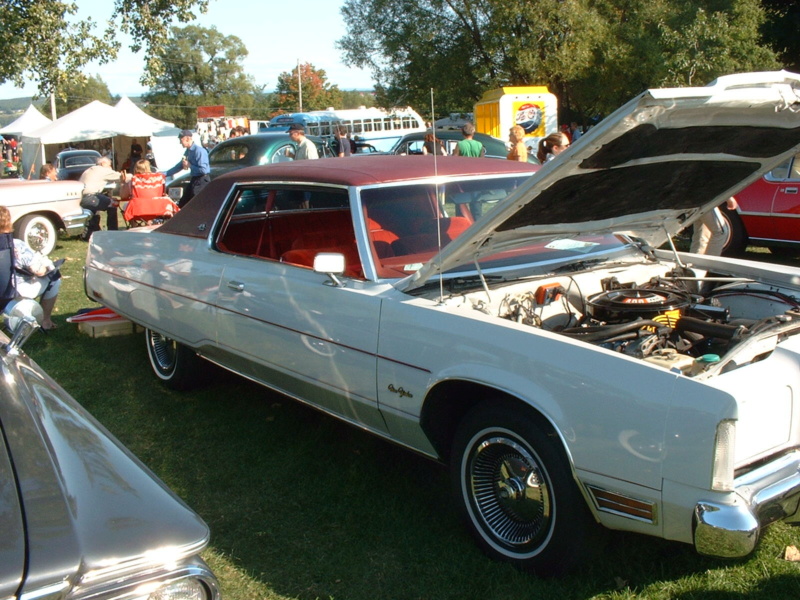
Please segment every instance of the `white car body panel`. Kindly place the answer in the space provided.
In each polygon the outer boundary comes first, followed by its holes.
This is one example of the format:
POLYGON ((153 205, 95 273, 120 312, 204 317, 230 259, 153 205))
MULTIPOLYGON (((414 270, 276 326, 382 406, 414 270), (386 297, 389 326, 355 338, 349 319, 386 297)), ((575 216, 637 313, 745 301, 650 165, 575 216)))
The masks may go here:
MULTIPOLYGON (((603 525, 693 543, 701 553, 740 557, 752 550, 761 527, 778 518, 799 520, 800 491, 800 269, 659 250, 611 234, 659 244, 800 147, 799 76, 783 73, 725 77, 707 88, 650 91, 631 102, 532 177, 508 186, 506 199, 487 201, 488 209, 438 252, 400 253, 402 245, 382 240, 395 255, 381 255, 374 212, 382 193, 399 196, 416 223, 396 241, 409 243, 427 235, 420 205, 410 204, 416 189, 434 190, 431 199, 462 195, 484 183, 490 197, 503 182, 521 180, 520 168, 449 156, 438 162, 442 171, 431 175, 429 157, 373 157, 256 167, 219 177, 167 225, 141 232, 97 232, 87 255, 87 294, 126 317, 185 346, 205 358, 417 452, 446 461, 457 422, 474 402, 510 401, 546 424, 568 459, 572 474, 594 517, 603 525), (664 196, 640 194, 651 182, 632 180, 619 207, 609 198, 583 203, 574 189, 565 195, 577 223, 557 221, 565 209, 547 195, 588 174, 593 182, 625 182, 622 169, 676 166, 674 189, 664 196), (780 143, 763 156, 753 157, 701 147, 684 153, 683 130, 694 126, 721 132, 739 126, 779 132, 780 143), (600 166, 617 140, 644 123, 660 141, 626 164, 600 166), (696 178, 709 163, 718 175, 709 189, 685 199, 680 179, 686 164, 696 178), (300 257, 318 252, 342 254, 351 273, 317 273, 300 257), (724 427, 736 428, 729 461, 715 464, 715 453, 725 456, 724 427), (318 246, 299 243, 316 219, 324 219, 330 229, 313 230, 318 246), (342 230, 355 234, 350 246, 319 242, 342 230), (426 174, 404 186, 403 171, 418 168, 426 174), (676 295, 684 302, 678 309, 658 299, 676 295), (639 311, 650 303, 665 307, 655 315, 639 311), (598 302, 622 294, 607 311, 598 302), (331 202, 315 212, 314 203, 324 196, 331 202), (278 206, 282 194, 299 202, 278 206), (290 229, 295 216, 305 228, 290 229), (529 253, 540 262, 523 263, 529 253), (701 293, 700 284, 717 286, 701 293), (402 271, 408 276, 379 276, 402 271)), ((434 226, 453 225, 463 207, 454 200, 434 226)))

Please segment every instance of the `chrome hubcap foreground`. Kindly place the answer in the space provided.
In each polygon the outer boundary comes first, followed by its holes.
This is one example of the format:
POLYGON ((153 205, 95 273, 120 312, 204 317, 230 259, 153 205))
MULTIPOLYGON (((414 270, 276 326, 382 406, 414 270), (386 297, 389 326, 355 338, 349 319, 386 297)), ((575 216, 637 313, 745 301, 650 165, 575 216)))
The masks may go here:
POLYGON ((158 368, 163 371, 169 371, 174 367, 176 352, 176 343, 172 340, 156 332, 149 331, 149 335, 148 342, 150 346, 152 356, 158 368))
POLYGON ((49 237, 47 229, 42 225, 37 224, 29 228, 26 241, 31 248, 36 251, 39 252, 45 247, 49 237))
POLYGON ((538 545, 549 535, 553 519, 552 500, 549 484, 538 461, 531 452, 511 439, 503 436, 485 439, 475 449, 468 466, 468 483, 476 516, 496 539, 506 545, 514 547, 538 545))

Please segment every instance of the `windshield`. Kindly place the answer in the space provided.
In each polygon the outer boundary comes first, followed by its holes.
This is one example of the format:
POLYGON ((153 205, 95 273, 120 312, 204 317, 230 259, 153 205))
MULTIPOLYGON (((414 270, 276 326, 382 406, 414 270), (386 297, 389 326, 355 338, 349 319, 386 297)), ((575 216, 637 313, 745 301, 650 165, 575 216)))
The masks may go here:
MULTIPOLYGON (((359 190, 370 244, 378 276, 388 278, 403 277, 418 270, 445 246, 483 218, 496 204, 502 201, 526 179, 527 174, 477 179, 473 178, 447 181, 437 185, 433 182, 395 185, 383 185, 359 190)), ((481 259, 482 268, 501 268, 591 254, 623 246, 616 236, 598 236, 591 238, 557 240, 527 245, 510 251, 492 254, 481 259)))

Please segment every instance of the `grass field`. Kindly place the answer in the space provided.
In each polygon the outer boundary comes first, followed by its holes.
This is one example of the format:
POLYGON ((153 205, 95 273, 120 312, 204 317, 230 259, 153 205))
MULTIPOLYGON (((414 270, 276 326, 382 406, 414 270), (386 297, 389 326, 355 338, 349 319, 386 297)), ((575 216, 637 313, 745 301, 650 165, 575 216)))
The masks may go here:
MULTIPOLYGON (((800 598, 800 564, 782 560, 786 545, 800 545, 800 530, 780 523, 769 528, 757 551, 746 560, 722 561, 699 557, 689 546, 636 535, 609 532, 592 562, 566 579, 542 580, 486 558, 479 552, 459 522, 449 494, 447 473, 442 467, 231 375, 198 392, 176 393, 161 387, 150 373, 142 334, 94 339, 81 335, 64 318, 92 304, 83 294, 82 273, 86 243, 62 239, 52 256, 68 258, 55 319, 60 328, 48 335, 36 334, 25 351, 210 523, 212 542, 204 556, 220 578, 226 600, 283 599, 389 600, 590 599, 709 599, 776 600, 800 598)), ((763 252, 747 258, 772 258, 763 252)))

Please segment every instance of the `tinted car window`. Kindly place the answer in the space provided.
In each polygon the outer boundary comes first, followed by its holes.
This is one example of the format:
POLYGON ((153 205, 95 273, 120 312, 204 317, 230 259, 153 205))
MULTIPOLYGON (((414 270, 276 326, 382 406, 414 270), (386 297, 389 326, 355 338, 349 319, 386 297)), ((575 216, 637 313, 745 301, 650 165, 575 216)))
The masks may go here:
POLYGON ((91 156, 77 156, 75 157, 69 157, 65 159, 64 165, 65 167, 82 166, 90 165, 91 166, 95 164, 95 157, 91 156))
POLYGON ((250 149, 247 145, 241 144, 230 144, 211 153, 209 157, 210 166, 240 162, 251 164, 251 162, 247 159, 250 149))

